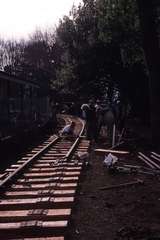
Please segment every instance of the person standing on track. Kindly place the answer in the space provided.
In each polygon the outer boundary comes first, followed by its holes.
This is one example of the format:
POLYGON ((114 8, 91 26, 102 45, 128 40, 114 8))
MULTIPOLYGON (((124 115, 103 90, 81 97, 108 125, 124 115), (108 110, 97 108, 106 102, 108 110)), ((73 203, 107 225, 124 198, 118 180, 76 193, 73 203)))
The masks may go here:
POLYGON ((89 103, 87 104, 83 104, 81 108, 82 110, 83 115, 86 121, 86 137, 88 140, 92 140, 97 141, 97 127, 96 114, 95 105, 93 100, 89 100, 89 103))
POLYGON ((102 108, 100 100, 97 100, 95 105, 96 119, 96 134, 95 132, 96 136, 96 142, 98 140, 100 132, 101 127, 102 113, 101 115, 102 109, 102 108))

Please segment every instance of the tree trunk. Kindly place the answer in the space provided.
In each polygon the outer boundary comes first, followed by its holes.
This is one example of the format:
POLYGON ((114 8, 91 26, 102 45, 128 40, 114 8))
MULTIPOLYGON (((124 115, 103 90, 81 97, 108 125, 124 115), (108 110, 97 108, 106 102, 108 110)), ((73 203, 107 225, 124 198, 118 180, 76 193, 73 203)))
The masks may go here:
POLYGON ((158 30, 158 10, 160 10, 160 2, 155 0, 137 0, 138 5, 139 9, 140 20, 143 34, 143 43, 146 60, 148 67, 150 80, 149 84, 150 90, 150 107, 151 125, 152 139, 153 143, 157 145, 159 144, 160 136, 160 105, 159 107, 160 101, 160 42, 158 30))

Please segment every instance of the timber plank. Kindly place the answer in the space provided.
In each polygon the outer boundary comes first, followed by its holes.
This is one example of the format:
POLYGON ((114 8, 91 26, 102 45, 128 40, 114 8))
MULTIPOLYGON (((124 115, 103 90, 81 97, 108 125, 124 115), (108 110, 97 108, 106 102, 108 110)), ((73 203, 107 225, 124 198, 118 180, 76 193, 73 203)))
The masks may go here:
MULTIPOLYGON (((67 188, 66 190, 62 189, 58 190, 50 190, 50 189, 30 191, 9 191, 5 193, 5 198, 30 198, 45 197, 52 196, 50 197, 56 196, 54 197, 69 196, 74 196, 76 189, 75 191, 77 184, 74 185, 76 185, 73 189, 73 187, 69 189, 67 188)), ((0 201, 0 207, 1 205, 1 204, 3 200, 0 201)))
POLYGON ((74 197, 54 197, 56 198, 50 197, 43 197, 39 198, 32 198, 20 199, 16 199, 2 200, 0 203, 0 210, 14 210, 33 209, 38 208, 36 209, 43 208, 55 209, 60 208, 70 208, 74 201, 74 197))
POLYGON ((42 221, 49 220, 67 220, 68 218, 71 214, 71 209, 30 209, 28 210, 14 210, 0 211, 0 223, 7 222, 27 221, 36 220, 44 220, 42 221))

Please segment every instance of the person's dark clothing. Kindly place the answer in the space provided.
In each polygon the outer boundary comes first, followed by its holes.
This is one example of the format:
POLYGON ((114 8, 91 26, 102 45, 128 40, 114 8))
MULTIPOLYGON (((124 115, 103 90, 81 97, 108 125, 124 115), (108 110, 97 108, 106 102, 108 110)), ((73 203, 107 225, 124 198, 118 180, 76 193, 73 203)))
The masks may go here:
POLYGON ((89 107, 86 111, 86 131, 87 139, 89 140, 93 140, 94 138, 95 142, 97 140, 96 137, 97 134, 95 133, 97 132, 96 129, 97 125, 96 120, 96 114, 95 107, 93 106, 89 106, 89 107))

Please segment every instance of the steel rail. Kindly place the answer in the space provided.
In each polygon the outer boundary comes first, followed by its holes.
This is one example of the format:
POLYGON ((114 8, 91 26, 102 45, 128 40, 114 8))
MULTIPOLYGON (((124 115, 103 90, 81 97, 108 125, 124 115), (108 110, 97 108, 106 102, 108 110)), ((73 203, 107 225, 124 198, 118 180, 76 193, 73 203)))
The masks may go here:
POLYGON ((32 163, 33 159, 34 160, 42 154, 52 145, 57 142, 60 138, 61 137, 57 137, 54 139, 48 144, 44 147, 38 152, 35 154, 20 166, 12 173, 1 182, 0 183, 0 191, 7 185, 5 184, 9 184, 9 182, 13 180, 17 175, 23 171, 25 167, 32 163))
POLYGON ((153 155, 151 155, 152 159, 156 160, 156 161, 160 162, 160 159, 157 157, 153 155))
POLYGON ((32 149, 30 154, 28 152, 25 163, 22 159, 22 165, 20 165, 20 160, 16 165, 12 165, 8 171, 12 173, 0 183, 0 191, 5 195, 2 195, 0 209, 0 234, 3 239, 11 239, 9 238, 20 239, 22 238, 27 239, 49 239, 49 236, 56 236, 52 239, 58 240, 61 235, 63 239, 67 234, 68 224, 73 204, 75 199, 75 195, 83 165, 82 161, 74 161, 72 158, 76 152, 81 151, 86 152, 89 146, 89 141, 86 141, 82 135, 84 131, 85 125, 84 121, 76 117, 72 119, 76 124, 75 132, 78 134, 76 136, 68 139, 64 137, 55 136, 55 138, 49 138, 46 143, 38 146, 36 150, 32 149))
POLYGON ((155 152, 151 152, 151 154, 156 156, 156 157, 160 158, 160 155, 155 152))
MULTIPOLYGON (((4 191, 4 187, 10 183, 13 180, 17 177, 17 175, 23 172, 25 168, 26 167, 28 166, 42 154, 52 145, 56 143, 60 138, 59 136, 56 136, 56 138, 48 144, 35 154, 26 161, 20 166, 12 173, 7 177, 3 180, 0 183, 0 192, 4 191)), ((75 149, 79 143, 80 141, 81 136, 84 131, 85 126, 84 121, 82 121, 79 117, 78 120, 80 120, 82 124, 82 129, 78 137, 73 144, 67 153, 65 157, 62 158, 65 159, 68 161, 72 156, 75 149)))
POLYGON ((75 149, 79 143, 80 141, 80 137, 78 137, 71 147, 67 154, 66 153, 66 157, 65 157, 68 162, 69 160, 72 156, 75 149))
POLYGON ((148 165, 150 168, 155 170, 155 167, 141 156, 139 154, 138 158, 148 165))
POLYGON ((74 150, 78 145, 82 137, 82 135, 84 131, 85 127, 85 123, 82 119, 78 118, 78 119, 82 124, 82 131, 81 129, 80 133, 78 137, 70 149, 66 155, 66 159, 68 162, 71 157, 72 157, 74 150))
POLYGON ((83 132, 84 133, 86 122, 80 118, 78 118, 79 120, 82 124, 82 129, 79 135, 79 137, 82 137, 83 132))
POLYGON ((149 167, 154 168, 160 169, 160 166, 153 161, 145 155, 143 153, 139 152, 139 156, 140 154, 139 158, 142 160, 143 157, 143 161, 144 159, 147 163, 148 161, 148 165, 153 165, 149 167))

